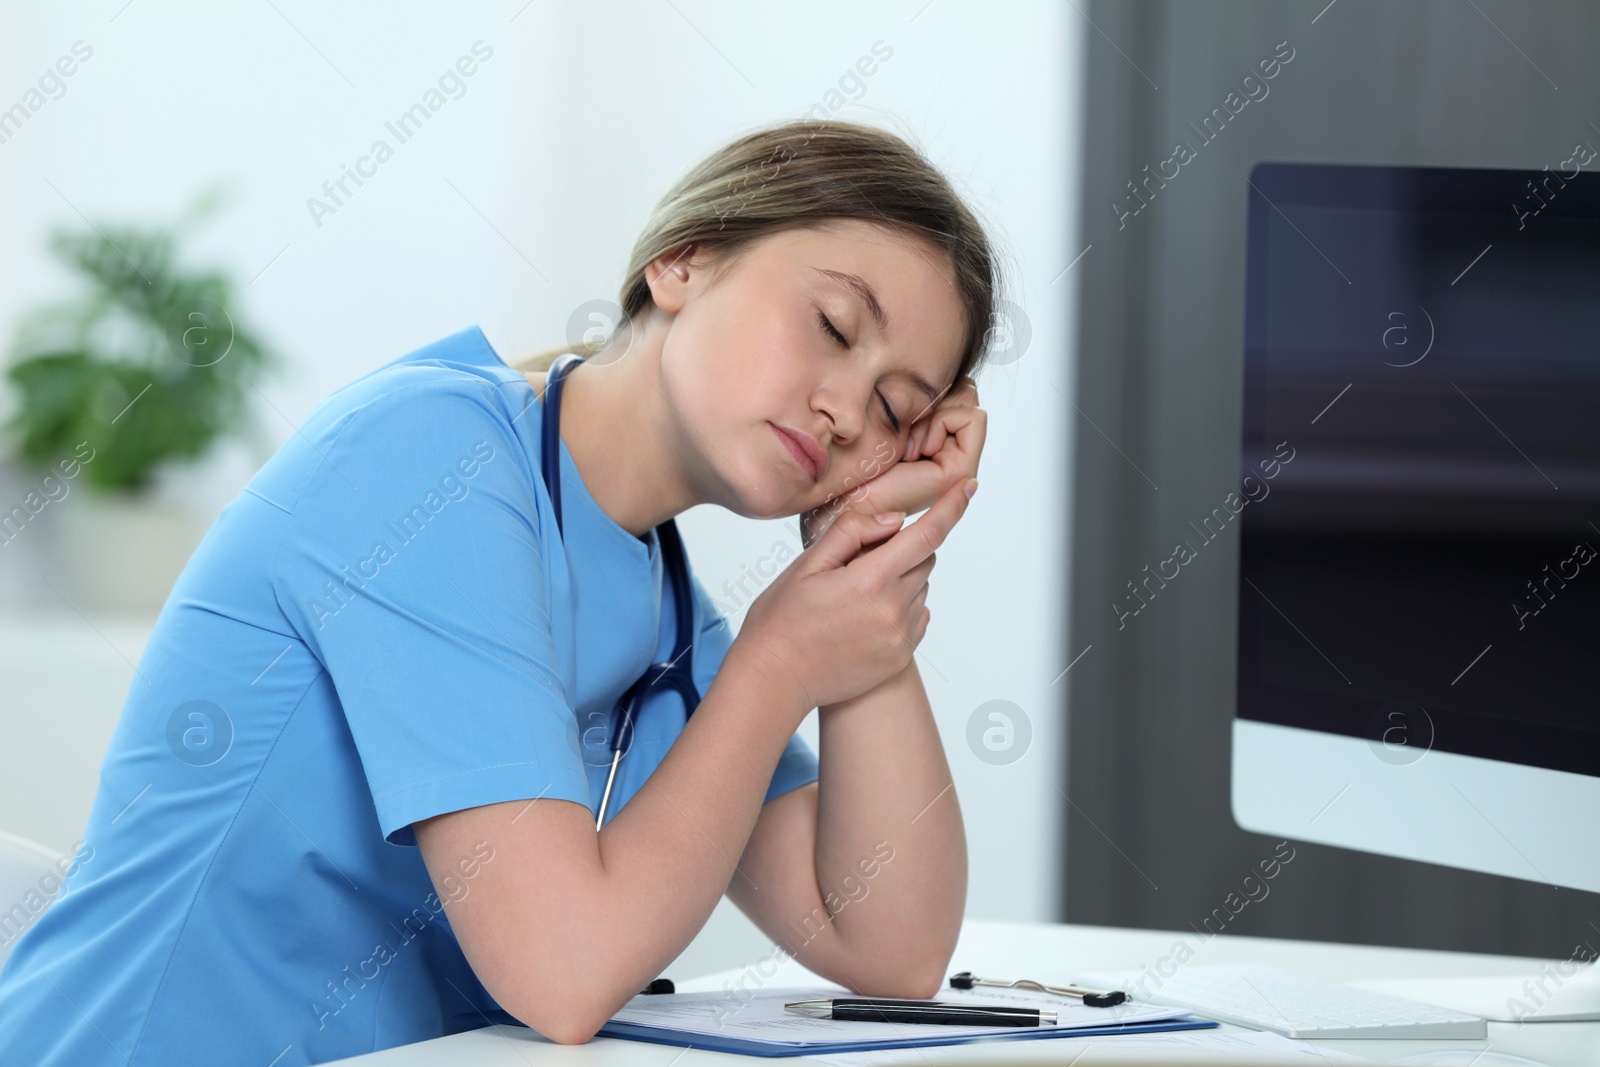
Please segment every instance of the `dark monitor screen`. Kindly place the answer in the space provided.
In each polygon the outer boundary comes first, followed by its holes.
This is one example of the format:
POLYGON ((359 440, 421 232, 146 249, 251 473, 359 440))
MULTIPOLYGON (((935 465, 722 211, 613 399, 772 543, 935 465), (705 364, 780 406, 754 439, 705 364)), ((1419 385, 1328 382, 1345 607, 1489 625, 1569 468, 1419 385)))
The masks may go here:
POLYGON ((1600 775, 1600 174, 1594 150, 1584 145, 1541 171, 1263 163, 1250 176, 1241 490, 1238 683, 1239 718, 1592 775, 1600 775))

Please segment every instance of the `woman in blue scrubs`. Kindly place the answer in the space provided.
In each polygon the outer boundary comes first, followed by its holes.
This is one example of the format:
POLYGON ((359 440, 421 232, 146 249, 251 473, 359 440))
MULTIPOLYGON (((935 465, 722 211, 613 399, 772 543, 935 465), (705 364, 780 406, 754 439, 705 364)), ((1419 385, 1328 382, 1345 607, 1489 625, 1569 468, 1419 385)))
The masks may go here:
POLYGON ((723 146, 666 193, 636 246, 622 295, 625 323, 608 343, 580 346, 549 381, 552 352, 516 370, 472 327, 383 365, 330 396, 221 514, 172 590, 140 663, 104 764, 81 863, 60 897, 17 942, 0 977, 0 1064, 308 1065, 477 1027, 503 1009, 557 1042, 581 1042, 685 948, 725 891, 781 948, 820 975, 870 994, 929 997, 941 984, 965 906, 966 860, 961 811, 913 655, 930 619, 925 602, 935 551, 967 508, 987 424, 971 376, 983 356, 999 276, 983 229, 936 170, 898 137, 866 127, 830 122, 771 126, 723 146), (806 548, 750 605, 737 639, 692 572, 682 606, 669 577, 677 513, 705 502, 754 518, 800 515, 806 548), (694 689, 645 699, 620 747, 617 703, 657 664, 684 660, 694 689), (813 707, 820 712, 821 763, 794 731, 813 707), (556 416, 553 461, 542 428, 556 416))

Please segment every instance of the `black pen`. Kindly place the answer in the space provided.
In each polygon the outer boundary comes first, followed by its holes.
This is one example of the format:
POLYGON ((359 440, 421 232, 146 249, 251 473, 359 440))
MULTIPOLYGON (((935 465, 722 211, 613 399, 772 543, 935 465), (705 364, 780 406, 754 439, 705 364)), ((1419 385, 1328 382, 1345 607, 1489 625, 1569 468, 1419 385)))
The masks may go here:
POLYGON ((786 1011, 815 1018, 848 1021, 985 1026, 1025 1026, 1056 1025, 1057 1015, 1055 1011, 999 1005, 987 1006, 951 1002, 881 999, 834 998, 830 1000, 817 1000, 785 1003, 786 1011))

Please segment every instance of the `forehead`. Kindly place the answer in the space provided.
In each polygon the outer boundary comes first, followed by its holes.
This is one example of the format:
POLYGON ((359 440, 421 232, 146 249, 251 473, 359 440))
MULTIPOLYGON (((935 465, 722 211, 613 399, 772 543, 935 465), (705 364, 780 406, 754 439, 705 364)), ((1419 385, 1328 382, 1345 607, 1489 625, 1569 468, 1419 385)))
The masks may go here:
POLYGON ((847 307, 860 323, 856 343, 883 347, 896 365, 914 366, 936 385, 945 386, 953 379, 965 342, 965 314, 948 255, 925 239, 861 220, 828 220, 814 226, 784 231, 761 241, 749 255, 763 259, 766 268, 790 276, 812 292, 829 296, 829 307, 847 307), (871 287, 889 324, 886 339, 877 333, 865 304, 833 275, 854 274, 871 287))

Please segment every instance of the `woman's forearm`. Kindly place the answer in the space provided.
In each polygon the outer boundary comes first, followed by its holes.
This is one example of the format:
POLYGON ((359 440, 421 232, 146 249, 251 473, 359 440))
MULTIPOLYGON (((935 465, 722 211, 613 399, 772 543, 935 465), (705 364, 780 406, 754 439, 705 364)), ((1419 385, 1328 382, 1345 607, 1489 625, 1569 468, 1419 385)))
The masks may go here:
POLYGON ((706 921, 731 881, 749 877, 735 869, 759 815, 778 758, 807 710, 788 684, 751 663, 736 650, 728 655, 700 704, 651 776, 596 836, 592 816, 575 803, 514 801, 455 811, 417 824, 418 839, 431 871, 445 870, 480 839, 494 846, 494 856, 467 895, 450 905, 451 923, 476 973, 503 1007, 556 1042, 583 1042, 687 946, 706 921))
POLYGON ((938 989, 958 936, 966 899, 967 859, 964 825, 946 758, 914 658, 902 672, 853 699, 819 708, 821 781, 818 795, 816 869, 824 900, 831 899, 835 932, 853 963, 853 987, 868 994, 880 988, 914 996, 931 996, 938 989))
POLYGON ((749 877, 735 868, 760 812, 775 764, 806 712, 795 699, 788 707, 790 690, 732 652, 693 716, 648 780, 599 834, 599 849, 606 882, 621 911, 613 914, 612 930, 628 932, 613 948, 639 968, 624 984, 629 996, 654 976, 696 936, 731 880, 749 877), (631 922, 617 924, 614 914, 631 915, 631 922))

